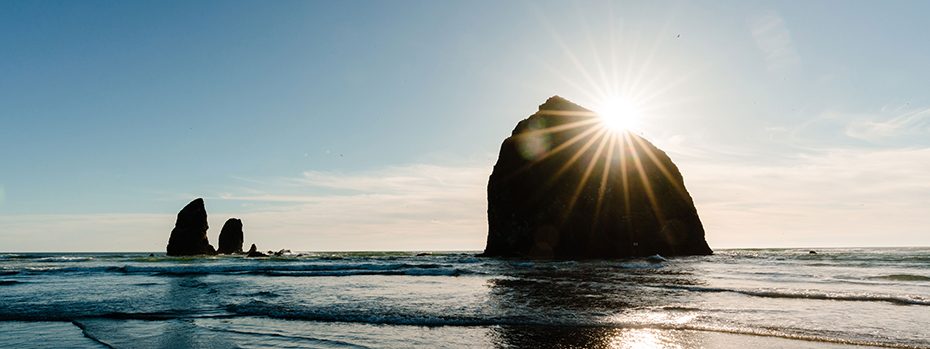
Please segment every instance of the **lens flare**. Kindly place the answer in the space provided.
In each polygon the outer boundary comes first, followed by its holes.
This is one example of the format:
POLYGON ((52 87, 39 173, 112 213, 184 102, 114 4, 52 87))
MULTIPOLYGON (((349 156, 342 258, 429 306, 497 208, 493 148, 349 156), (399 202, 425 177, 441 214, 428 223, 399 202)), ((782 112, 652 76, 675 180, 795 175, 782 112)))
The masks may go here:
POLYGON ((615 131, 634 130, 638 127, 639 122, 642 117, 642 113, 636 103, 628 99, 621 98, 617 98, 606 101, 594 109, 601 117, 601 122, 607 127, 615 131))

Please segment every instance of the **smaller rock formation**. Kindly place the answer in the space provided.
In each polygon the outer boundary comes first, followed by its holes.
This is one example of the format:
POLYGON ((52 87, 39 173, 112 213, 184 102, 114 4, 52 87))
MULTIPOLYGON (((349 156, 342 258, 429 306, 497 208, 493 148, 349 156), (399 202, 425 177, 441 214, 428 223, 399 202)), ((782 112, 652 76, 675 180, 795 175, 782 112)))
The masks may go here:
POLYGON ((202 198, 197 198, 184 207, 178 214, 175 227, 171 233, 167 247, 167 256, 215 255, 216 251, 212 245, 210 245, 206 234, 208 228, 207 215, 202 198))
POLYGON ((258 252, 257 248, 255 244, 252 244, 250 250, 246 253, 248 253, 247 256, 250 257, 266 257, 269 256, 261 252, 258 252))
POLYGON ((244 239, 242 230, 243 226, 241 220, 236 218, 229 218, 225 223, 220 233, 218 240, 218 247, 217 252, 223 254, 242 254, 244 253, 242 249, 244 239))

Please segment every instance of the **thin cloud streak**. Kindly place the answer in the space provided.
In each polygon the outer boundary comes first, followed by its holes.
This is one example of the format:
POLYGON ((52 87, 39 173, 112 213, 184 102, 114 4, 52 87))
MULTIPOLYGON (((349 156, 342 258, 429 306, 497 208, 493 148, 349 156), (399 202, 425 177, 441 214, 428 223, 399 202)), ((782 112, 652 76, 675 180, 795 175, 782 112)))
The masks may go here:
POLYGON ((868 116, 858 118, 852 121, 846 130, 846 134, 851 137, 860 139, 875 143, 880 143, 894 139, 920 137, 925 140, 926 135, 930 134, 930 109, 905 112, 899 115, 883 121, 877 116, 868 116))
POLYGON ((176 216, 169 214, 88 214, 74 215, 52 214, 0 216, 0 236, 4 237, 3 250, 10 252, 83 252, 106 251, 138 251, 151 252, 164 251, 170 232, 174 225, 176 216))
POLYGON ((913 246, 930 244, 926 233, 930 227, 925 217, 930 208, 930 182, 926 182, 926 174, 930 172, 930 148, 882 150, 840 149, 819 154, 798 155, 790 162, 768 165, 751 165, 736 163, 712 163, 682 159, 679 164, 705 226, 709 243, 716 247, 884 246, 913 246), (914 236, 924 236, 915 241, 914 236))
POLYGON ((253 235, 260 245, 306 250, 478 250, 483 248, 487 231, 485 189, 491 166, 487 164, 470 164, 458 166, 416 165, 390 167, 365 173, 346 174, 334 172, 308 171, 301 177, 272 181, 281 185, 251 190, 262 194, 224 194, 216 199, 258 202, 283 202, 296 204, 272 207, 241 214, 246 229, 262 231, 253 235), (327 190, 338 189, 344 192, 319 195, 299 192, 304 189, 311 192, 319 189, 327 190), (288 191, 298 193, 292 194, 281 193, 288 191))
MULTIPOLYGON (((418 164, 385 168, 364 173, 347 174, 335 172, 309 171, 297 178, 242 180, 252 186, 237 192, 204 197, 207 202, 210 241, 215 245, 224 222, 230 217, 242 218, 246 246, 254 242, 263 250, 291 249, 297 251, 406 250, 483 250, 487 232, 486 201, 485 189, 492 165, 470 163, 449 166, 418 164), (209 207, 216 206, 216 200, 241 202, 243 209, 236 212, 213 211, 209 207), (340 189, 338 193, 313 194, 319 190, 340 189)), ((0 232, 4 237, 5 248, 11 251, 163 251, 175 222, 176 214, 111 214, 59 215, 42 215, 0 216, 0 232)))
POLYGON ((780 75, 795 72, 799 70, 801 59, 794 47, 789 30, 787 28, 782 17, 776 14, 770 14, 759 19, 752 24, 751 33, 754 38, 759 49, 765 57, 766 66, 769 72, 773 75, 780 75))

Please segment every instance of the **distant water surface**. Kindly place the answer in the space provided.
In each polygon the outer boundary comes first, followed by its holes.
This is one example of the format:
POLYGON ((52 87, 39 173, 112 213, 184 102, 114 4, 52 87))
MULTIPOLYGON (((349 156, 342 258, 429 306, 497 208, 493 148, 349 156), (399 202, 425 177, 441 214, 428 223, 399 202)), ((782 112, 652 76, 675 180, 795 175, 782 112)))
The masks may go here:
POLYGON ((0 344, 17 347, 152 348, 187 347, 233 348, 288 347, 338 348, 477 347, 518 348, 556 347, 561 348, 727 348, 750 347, 819 348, 870 346, 905 348, 930 348, 930 248, 871 248, 867 249, 822 249, 815 255, 799 249, 720 250, 711 256, 647 259, 564 261, 476 258, 473 252, 448 252, 419 256, 413 252, 302 253, 270 258, 245 258, 238 256, 176 258, 146 253, 0 253, 0 344))

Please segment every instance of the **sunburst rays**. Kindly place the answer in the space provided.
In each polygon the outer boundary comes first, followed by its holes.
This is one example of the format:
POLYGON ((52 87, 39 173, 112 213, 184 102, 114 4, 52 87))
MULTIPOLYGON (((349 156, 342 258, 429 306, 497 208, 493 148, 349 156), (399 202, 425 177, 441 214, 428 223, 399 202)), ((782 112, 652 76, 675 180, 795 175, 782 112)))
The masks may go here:
POLYGON ((617 138, 617 134, 611 134, 610 139, 610 143, 607 149, 608 153, 604 160, 605 164, 601 176, 601 183, 598 192, 598 198, 595 210, 595 215, 592 226, 596 227, 599 219, 605 193, 607 188, 608 180, 613 163, 613 156, 614 148, 617 138))
MULTIPOLYGON (((631 177, 639 183, 649 201, 655 216, 661 222, 663 216, 646 167, 656 168, 678 192, 684 192, 678 180, 653 151, 646 145, 644 140, 627 130, 616 129, 596 120, 600 116, 592 116, 587 113, 575 113, 576 116, 583 115, 591 119, 524 132, 513 136, 517 142, 524 142, 533 137, 550 136, 573 130, 577 133, 535 158, 529 159, 528 164, 510 174, 514 175, 529 169, 554 156, 569 149, 573 150, 550 178, 546 179, 543 190, 553 187, 570 172, 581 172, 577 175, 568 177, 576 180, 573 190, 563 213, 563 220, 572 214, 579 199, 589 185, 596 185, 597 193, 593 215, 592 229, 596 228, 602 214, 606 194, 615 182, 614 175, 619 175, 625 210, 624 214, 628 222, 632 211, 630 192, 632 186, 631 177), (601 165, 600 171, 594 171, 601 165), (648 167, 644 162, 649 161, 648 167)), ((545 111, 539 114, 554 114, 545 111)))
MULTIPOLYGON (((672 189, 684 197, 688 197, 676 169, 667 167, 663 161, 650 144, 633 132, 640 133, 652 115, 660 113, 663 108, 680 104, 687 99, 673 98, 668 93, 690 78, 694 73, 670 78, 666 69, 656 69, 659 49, 666 34, 664 30, 644 53, 639 51, 642 34, 627 35, 621 30, 615 30, 614 19, 610 17, 608 42, 598 44, 586 22, 582 26, 593 64, 587 66, 578 52, 565 42, 544 17, 539 18, 577 72, 578 80, 544 62, 540 62, 580 95, 579 102, 594 111, 564 111, 540 110, 536 116, 557 115, 574 117, 572 122, 525 131, 514 136, 517 142, 540 137, 553 137, 562 141, 549 144, 548 148, 528 159, 528 163, 510 174, 515 176, 569 149, 575 151, 570 155, 562 156, 564 163, 555 165, 558 169, 543 185, 543 192, 562 181, 568 172, 575 173, 572 194, 562 214, 563 220, 572 214, 582 195, 596 191, 591 229, 598 229, 603 209, 615 205, 605 205, 605 197, 619 195, 613 189, 618 183, 622 191, 624 219, 632 235, 633 211, 631 193, 635 185, 639 194, 645 196, 656 220, 663 224, 663 214, 656 191, 656 178, 664 178, 672 189), (609 51, 609 63, 600 57, 604 47, 609 51), (657 177, 646 172, 657 173, 657 177)), ((666 190, 667 184, 661 183, 661 190, 666 190)))

